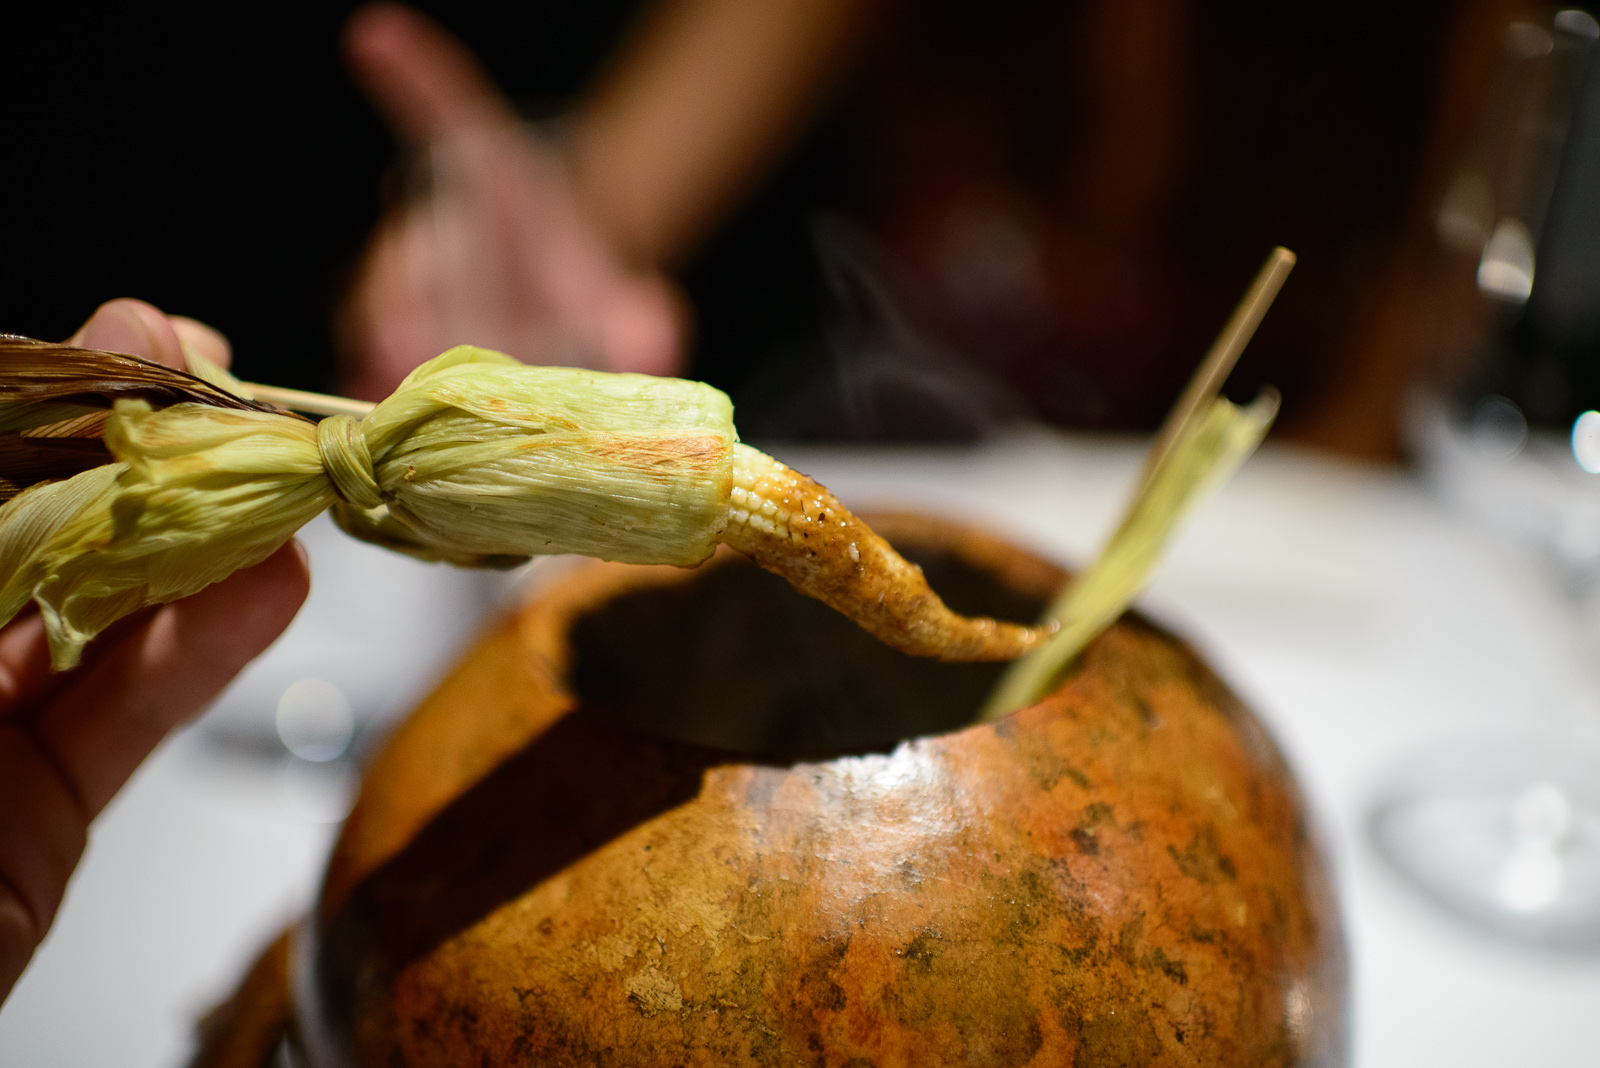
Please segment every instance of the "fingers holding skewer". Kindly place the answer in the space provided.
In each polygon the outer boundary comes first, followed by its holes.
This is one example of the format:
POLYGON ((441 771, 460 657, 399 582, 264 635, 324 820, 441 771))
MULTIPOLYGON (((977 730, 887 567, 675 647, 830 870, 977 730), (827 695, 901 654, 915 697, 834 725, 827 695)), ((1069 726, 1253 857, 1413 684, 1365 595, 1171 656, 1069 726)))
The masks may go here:
MULTIPOLYGON (((307 595, 309 580, 304 558, 286 545, 260 565, 240 571, 195 596, 128 619, 98 642, 78 672, 53 672, 43 617, 29 611, 0 630, 0 1000, 10 991, 52 923, 70 875, 85 847, 88 825, 139 764, 172 728, 195 714, 282 631, 307 595)), ((144 302, 120 299, 101 306, 69 342, 89 349, 139 354, 147 371, 131 388, 162 389, 184 379, 172 370, 183 367, 185 345, 221 364, 228 360, 227 342, 201 323, 168 317, 144 302)), ((18 359, 37 368, 47 346, 20 348, 18 359)), ((55 345, 55 352, 83 350, 55 345)), ((18 475, 14 466, 0 476, 18 475)))

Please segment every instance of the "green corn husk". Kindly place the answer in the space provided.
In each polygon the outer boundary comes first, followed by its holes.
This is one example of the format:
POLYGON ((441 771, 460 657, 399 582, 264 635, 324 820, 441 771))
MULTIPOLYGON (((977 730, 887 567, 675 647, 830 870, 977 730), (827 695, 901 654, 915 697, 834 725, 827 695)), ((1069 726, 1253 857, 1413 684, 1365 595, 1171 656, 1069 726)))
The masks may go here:
MULTIPOLYGON (((264 559, 325 508, 352 534, 423 558, 475 565, 508 563, 538 554, 577 553, 611 560, 692 565, 710 556, 721 530, 732 480, 733 406, 724 393, 696 382, 525 365, 498 353, 462 345, 421 366, 365 418, 332 417, 322 428, 286 413, 184 401, 159 409, 142 399, 116 399, 104 423, 103 437, 114 461, 65 479, 30 487, 0 507, 0 625, 31 599, 40 604, 57 670, 76 665, 84 645, 110 623, 147 605, 174 601, 264 559)), ((201 376, 212 385, 242 395, 232 377, 214 368, 201 376)), ((28 419, 0 403, 0 419, 23 425, 28 419)), ((75 418, 87 409, 56 405, 75 418)))
POLYGON ((9 621, 32 598, 34 590, 50 571, 46 563, 45 552, 63 529, 81 516, 100 513, 109 514, 109 502, 118 477, 125 471, 125 465, 111 464, 97 467, 65 480, 37 484, 25 490, 0 509, 0 566, 4 567, 6 581, 0 588, 0 618, 9 621))
POLYGON ((1069 584, 1045 615, 1061 628, 1046 644, 1009 665, 980 714, 979 722, 992 722, 1045 696, 1082 649, 1120 616, 1147 583, 1173 532, 1199 501, 1223 484, 1262 441, 1276 414, 1280 401, 1275 391, 1268 391, 1246 408, 1220 398, 1188 425, 1152 470, 1124 518, 1092 565, 1069 584))
POLYGON ((528 367, 497 353, 461 346, 422 366, 360 423, 388 515, 344 506, 335 515, 348 530, 366 520, 415 538, 415 555, 467 563, 483 557, 578 553, 608 560, 690 566, 710 557, 720 533, 732 484, 733 408, 726 394, 702 383, 632 374, 611 374, 568 368, 528 367))
MULTIPOLYGON (((3 603, 13 603, 12 585, 27 584, 44 618, 56 670, 75 665, 85 643, 111 623, 145 606, 178 600, 266 558, 335 499, 317 457, 314 428, 302 421, 264 413, 232 411, 187 402, 156 412, 144 401, 121 400, 106 424, 106 444, 121 461, 106 491, 89 498, 23 566, 10 574, 3 603)), ((61 485, 104 478, 104 467, 88 471, 61 485)), ((10 511, 27 493, 0 509, 0 531, 11 524, 10 511)))

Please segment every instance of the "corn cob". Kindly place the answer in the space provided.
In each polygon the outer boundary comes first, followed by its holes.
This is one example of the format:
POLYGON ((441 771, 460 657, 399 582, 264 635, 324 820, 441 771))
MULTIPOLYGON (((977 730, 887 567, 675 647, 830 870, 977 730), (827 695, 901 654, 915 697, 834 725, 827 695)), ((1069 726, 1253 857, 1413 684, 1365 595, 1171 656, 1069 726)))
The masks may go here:
POLYGON ((796 589, 833 607, 888 645, 913 655, 950 661, 1010 660, 1032 649, 1051 633, 1054 627, 1029 627, 983 618, 967 618, 952 612, 928 586, 919 568, 905 560, 823 486, 748 445, 734 445, 733 485, 722 540, 766 569, 788 580, 796 589))
POLYGON ((422 366, 363 418, 335 414, 318 424, 252 399, 249 390, 216 368, 195 364, 196 377, 128 357, 0 337, 0 623, 32 599, 42 608, 57 668, 74 665, 84 644, 112 621, 150 604, 174 600, 263 559, 325 508, 352 535, 419 557, 470 566, 504 566, 538 554, 575 553, 628 562, 695 566, 723 541, 906 653, 949 660, 1004 660, 1028 651, 1051 630, 956 616, 931 590, 922 575, 817 483, 738 441, 727 396, 702 383, 521 364, 500 354, 461 345, 422 366))

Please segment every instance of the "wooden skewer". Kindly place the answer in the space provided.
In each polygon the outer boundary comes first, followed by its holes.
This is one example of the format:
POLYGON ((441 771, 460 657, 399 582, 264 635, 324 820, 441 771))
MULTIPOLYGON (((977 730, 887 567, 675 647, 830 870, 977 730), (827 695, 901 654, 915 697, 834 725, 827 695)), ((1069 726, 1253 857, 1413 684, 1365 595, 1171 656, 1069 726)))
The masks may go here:
POLYGON ((251 383, 243 383, 256 399, 268 402, 290 410, 319 415, 348 415, 358 418, 363 417, 372 411, 376 405, 370 402, 280 387, 251 383))
MULTIPOLYGON (((1070 625, 1076 592, 1097 572, 1103 572, 1117 542, 1129 532, 1134 516, 1141 514, 1154 487, 1153 476, 1193 423, 1206 417, 1222 385, 1297 260, 1291 251, 1278 246, 1271 254, 1190 381, 1147 454, 1143 472, 1108 541, 1097 559, 1067 587, 1046 614, 1070 625)), ((981 713, 979 722, 992 722, 1043 697, 1062 670, 1094 636, 1093 632, 1069 627, 1044 646, 1012 664, 1000 680, 981 713)), ((1141 589, 1148 575, 1141 573, 1105 620, 1109 624, 1141 589)))
POLYGON ((1184 393, 1169 414, 1146 458, 1138 483, 1143 488, 1191 419, 1207 411, 1271 305, 1297 260, 1296 254, 1279 245, 1272 250, 1249 289, 1214 342, 1201 365, 1189 382, 1184 393))

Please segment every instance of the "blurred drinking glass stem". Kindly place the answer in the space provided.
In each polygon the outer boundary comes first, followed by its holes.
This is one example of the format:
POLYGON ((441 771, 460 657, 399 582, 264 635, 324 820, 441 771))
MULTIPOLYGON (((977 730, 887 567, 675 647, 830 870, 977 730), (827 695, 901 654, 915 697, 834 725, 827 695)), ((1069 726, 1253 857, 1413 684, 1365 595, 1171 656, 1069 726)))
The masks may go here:
POLYGON ((1463 161, 1449 183, 1434 216, 1434 248, 1423 288, 1430 325, 1431 371, 1409 405, 1407 434, 1424 476, 1463 520, 1489 532, 1526 562, 1530 580, 1549 583, 1550 603, 1569 615, 1572 646, 1588 691, 1565 708, 1538 711, 1513 738, 1460 745, 1447 739, 1395 773, 1373 804, 1369 826, 1380 852, 1412 887, 1481 930, 1549 950, 1600 950, 1600 759, 1580 743, 1600 726, 1600 472, 1600 384, 1600 72, 1595 61, 1600 25, 1582 10, 1561 10, 1540 21, 1514 23, 1505 34, 1501 70, 1463 161))
POLYGON ((1431 355, 1435 381, 1458 402, 1495 393, 1511 399, 1538 424, 1570 423, 1578 397, 1600 385, 1600 376, 1584 366, 1600 343, 1600 204, 1593 192, 1600 175, 1600 84, 1588 75, 1599 25, 1584 11, 1558 11, 1547 24, 1515 23, 1505 33, 1502 66, 1462 161, 1448 185, 1434 216, 1435 250, 1426 292, 1435 324, 1431 355))

